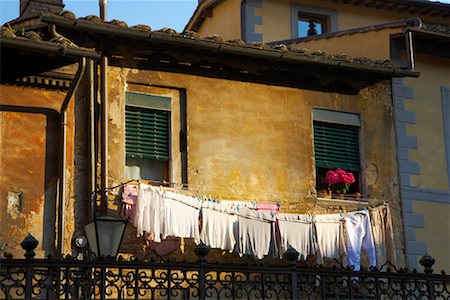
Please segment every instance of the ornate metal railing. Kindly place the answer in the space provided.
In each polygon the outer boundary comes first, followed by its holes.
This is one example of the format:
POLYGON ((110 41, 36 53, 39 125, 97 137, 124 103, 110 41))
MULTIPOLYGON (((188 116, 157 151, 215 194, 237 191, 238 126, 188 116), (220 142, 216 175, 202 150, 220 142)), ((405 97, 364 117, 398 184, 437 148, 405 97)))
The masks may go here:
POLYGON ((432 274, 433 259, 429 258, 422 261, 427 273, 419 273, 402 269, 382 272, 376 269, 356 272, 349 268, 328 268, 316 267, 312 268, 298 267, 297 261, 298 253, 289 250, 285 256, 285 264, 277 266, 249 265, 233 265, 213 264, 206 261, 208 249, 204 247, 197 247, 196 252, 199 258, 198 263, 153 263, 131 259, 114 261, 104 260, 76 260, 70 256, 62 260, 52 259, 34 259, 33 249, 28 249, 24 259, 0 259, 0 299, 450 299, 450 276, 443 274, 432 274))

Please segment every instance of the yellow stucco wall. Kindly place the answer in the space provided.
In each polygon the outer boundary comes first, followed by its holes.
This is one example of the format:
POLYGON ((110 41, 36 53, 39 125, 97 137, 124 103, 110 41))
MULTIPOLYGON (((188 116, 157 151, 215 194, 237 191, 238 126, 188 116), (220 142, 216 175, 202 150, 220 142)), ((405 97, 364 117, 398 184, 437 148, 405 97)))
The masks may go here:
POLYGON ((416 229, 416 241, 426 243, 428 254, 432 256, 436 261, 435 265, 433 267, 436 273, 440 272, 442 270, 450 270, 450 259, 449 255, 450 251, 450 241, 448 237, 450 230, 450 204, 431 203, 427 201, 413 201, 413 207, 414 213, 424 215, 425 229, 416 229))
POLYGON ((419 188, 423 188, 441 190, 449 190, 448 182, 444 134, 442 106, 441 101, 441 86, 450 87, 450 60, 418 53, 416 55, 416 68, 421 74, 418 79, 409 78, 404 80, 406 86, 414 86, 414 95, 415 99, 412 101, 406 101, 406 106, 407 110, 414 112, 416 116, 416 124, 407 126, 408 134, 412 136, 417 136, 418 142, 418 150, 409 150, 409 159, 419 162, 420 166, 420 175, 413 177, 413 184, 419 188))
MULTIPOLYGON (((329 1, 306 0, 293 2, 288 0, 263 0, 261 9, 255 10, 258 16, 262 16, 263 24, 256 27, 256 33, 263 33, 263 42, 287 39, 291 38, 291 3, 305 6, 318 7, 337 11, 338 25, 338 30, 342 30, 382 23, 395 21, 408 18, 417 17, 417 15, 407 12, 389 11, 385 9, 381 9, 368 8, 363 5, 359 6, 337 3, 329 1)), ((449 20, 439 17, 421 16, 421 20, 433 23, 450 24, 449 20)))
POLYGON ((331 54, 346 54, 352 57, 362 57, 379 60, 389 59, 390 55, 390 35, 393 34, 400 33, 402 30, 398 29, 386 29, 375 31, 342 36, 333 38, 312 40, 293 44, 290 47, 300 49, 305 48, 311 51, 316 51, 320 50, 329 52, 331 54))
POLYGON ((220 35, 224 40, 228 40, 240 38, 241 34, 240 6, 240 0, 227 0, 214 7, 211 17, 206 18, 203 23, 198 32, 200 36, 207 36, 211 35, 216 34, 220 35))
MULTIPOLYGON (((0 102, 4 109, 9 109, 13 111, 0 111, 0 238, 0 243, 5 243, 7 252, 11 253, 17 258, 23 258, 24 251, 20 244, 29 232, 40 242, 35 252, 39 258, 43 258, 46 254, 54 252, 55 244, 54 222, 55 218, 56 176, 55 172, 58 162, 58 147, 59 143, 58 134, 59 117, 58 113, 66 92, 51 91, 42 89, 9 85, 0 85, 0 102), (8 205, 8 192, 22 192, 22 202, 20 208, 8 205), (29 112, 21 112, 20 108, 26 110, 30 108, 29 112)), ((68 140, 72 137, 73 124, 69 120, 68 129, 68 140)), ((68 153, 68 162, 73 158, 68 153)), ((70 153, 71 146, 68 147, 70 153)))
MULTIPOLYGON (((370 176, 363 170, 362 177, 370 177, 365 188, 372 199, 384 199, 392 203, 396 233, 398 255, 403 263, 403 229, 400 211, 392 109, 389 84, 382 83, 366 89, 358 95, 344 95, 311 91, 179 74, 111 68, 110 101, 124 104, 123 92, 138 87, 130 82, 141 83, 140 91, 167 93, 168 89, 151 87, 150 85, 170 86, 185 89, 187 98, 188 166, 188 192, 194 195, 211 195, 225 199, 282 201, 283 207, 306 213, 316 205, 316 197, 310 194, 315 184, 312 126, 312 108, 322 108, 359 114, 361 118, 363 169, 371 170, 370 176)), ((116 111, 115 115, 111 115, 110 136, 118 139, 109 143, 111 179, 117 182, 123 180, 124 158, 124 127, 123 112, 116 111)), ((179 170, 181 166, 175 160, 172 167, 179 170)), ((173 124, 179 123, 173 119, 173 124)))

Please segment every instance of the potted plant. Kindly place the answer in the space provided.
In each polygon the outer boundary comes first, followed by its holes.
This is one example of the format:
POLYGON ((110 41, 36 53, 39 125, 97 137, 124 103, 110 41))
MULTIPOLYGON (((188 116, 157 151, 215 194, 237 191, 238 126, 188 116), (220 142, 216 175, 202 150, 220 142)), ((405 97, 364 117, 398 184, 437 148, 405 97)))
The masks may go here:
POLYGON ((325 180, 326 180, 333 194, 337 194, 339 198, 340 197, 343 198, 343 195, 348 192, 350 188, 350 184, 354 183, 355 179, 352 173, 351 172, 347 172, 339 168, 340 169, 334 170, 336 171, 330 170, 328 171, 325 176, 325 180))
POLYGON ((329 185, 325 179, 326 178, 320 177, 319 176, 318 189, 318 197, 325 198, 330 198, 332 197, 330 187, 329 189, 329 185))

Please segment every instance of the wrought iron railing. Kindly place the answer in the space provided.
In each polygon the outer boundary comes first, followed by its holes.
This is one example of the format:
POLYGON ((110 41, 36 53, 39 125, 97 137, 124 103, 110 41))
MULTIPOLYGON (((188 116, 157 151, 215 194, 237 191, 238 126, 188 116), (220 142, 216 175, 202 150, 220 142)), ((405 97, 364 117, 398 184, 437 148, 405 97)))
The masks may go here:
POLYGON ((207 248, 197 247, 196 252, 199 258, 198 263, 152 263, 134 260, 76 260, 69 256, 62 260, 52 259, 34 259, 33 249, 28 249, 24 259, 0 259, 0 299, 7 299, 450 299, 450 276, 443 274, 432 274, 431 266, 433 261, 424 259, 423 263, 427 273, 420 273, 403 269, 382 272, 376 269, 356 272, 349 268, 298 267, 297 261, 298 253, 289 250, 285 255, 286 263, 278 266, 250 265, 232 265, 214 264, 206 262, 207 248))

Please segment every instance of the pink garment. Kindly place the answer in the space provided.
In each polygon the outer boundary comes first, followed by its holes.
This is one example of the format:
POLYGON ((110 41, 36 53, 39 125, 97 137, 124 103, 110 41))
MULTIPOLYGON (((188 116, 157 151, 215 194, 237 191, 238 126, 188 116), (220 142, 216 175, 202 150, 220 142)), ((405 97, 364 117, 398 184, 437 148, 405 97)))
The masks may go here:
POLYGON ((136 214, 136 205, 138 198, 138 192, 136 187, 131 185, 125 185, 123 189, 122 196, 122 206, 120 214, 123 219, 128 219, 129 217, 131 222, 134 222, 134 218, 136 214))
POLYGON ((272 211, 277 214, 280 208, 278 204, 269 202, 259 202, 256 204, 256 208, 257 210, 268 211, 272 211))

